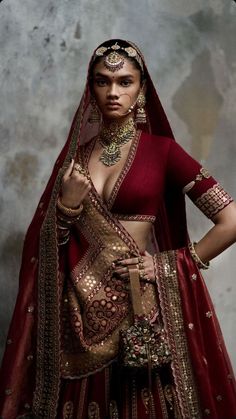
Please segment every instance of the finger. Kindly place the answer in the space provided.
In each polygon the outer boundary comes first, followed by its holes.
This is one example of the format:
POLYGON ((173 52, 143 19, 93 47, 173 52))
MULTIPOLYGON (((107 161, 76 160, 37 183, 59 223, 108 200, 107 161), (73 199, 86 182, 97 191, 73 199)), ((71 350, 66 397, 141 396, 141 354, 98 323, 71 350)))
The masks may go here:
POLYGON ((151 257, 152 255, 145 250, 144 255, 147 256, 151 257))
POLYGON ((117 262, 115 262, 119 265, 137 265, 138 267, 139 261, 137 257, 134 258, 124 259, 117 262))
POLYGON ((120 274, 124 273, 128 273, 128 268, 126 267, 122 268, 118 268, 114 269, 114 273, 120 274))
POLYGON ((64 178, 65 180, 69 178, 73 171, 74 161, 74 159, 72 159, 69 165, 64 174, 64 178))

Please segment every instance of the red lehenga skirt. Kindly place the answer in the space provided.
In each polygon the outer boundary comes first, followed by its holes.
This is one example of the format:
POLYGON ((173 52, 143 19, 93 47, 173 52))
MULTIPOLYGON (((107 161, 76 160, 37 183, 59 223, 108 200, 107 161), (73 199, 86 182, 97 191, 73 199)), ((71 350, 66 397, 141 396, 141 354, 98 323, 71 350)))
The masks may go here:
POLYGON ((153 373, 152 380, 152 388, 150 393, 147 373, 143 372, 140 376, 128 375, 121 371, 118 364, 114 364, 102 371, 88 377, 77 380, 62 380, 60 400, 57 419, 180 419, 182 418, 179 408, 177 394, 175 389, 171 372, 168 366, 158 372, 153 373))
POLYGON ((236 415, 236 402, 235 381, 217 319, 203 280, 199 271, 190 257, 187 249, 161 253, 156 257, 157 273, 158 279, 157 284, 163 320, 166 327, 173 358, 171 364, 167 365, 152 373, 151 390, 147 371, 137 375, 131 375, 120 368, 119 364, 115 362, 103 370, 79 379, 62 379, 60 391, 58 411, 58 419, 206 419, 234 419, 236 415))

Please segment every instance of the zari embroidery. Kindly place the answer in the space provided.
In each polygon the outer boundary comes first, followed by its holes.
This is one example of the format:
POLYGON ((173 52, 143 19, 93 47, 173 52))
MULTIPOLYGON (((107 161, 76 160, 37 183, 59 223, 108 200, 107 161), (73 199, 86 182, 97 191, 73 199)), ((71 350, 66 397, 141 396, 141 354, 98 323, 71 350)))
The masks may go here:
POLYGON ((185 334, 184 324, 181 306, 181 301, 177 276, 176 265, 176 256, 174 251, 168 251, 155 255, 158 278, 157 282, 160 298, 160 302, 162 310, 163 319, 171 349, 173 359, 172 364, 172 368, 181 411, 183 419, 201 419, 201 412, 197 395, 190 357, 188 350, 187 341, 185 334))
POLYGON ((63 409, 63 419, 74 419, 73 414, 73 403, 70 401, 69 401, 65 403, 63 409))
POLYGON ((163 419, 169 419, 169 417, 168 413, 165 399, 162 385, 161 380, 159 375, 157 373, 156 378, 156 382, 159 399, 162 413, 163 419))
POLYGON ((64 172, 68 166, 70 160, 70 156, 75 155, 76 150, 81 127, 81 116, 84 110, 85 102, 84 98, 74 122, 69 149, 63 164, 63 168, 58 173, 54 186, 44 222, 41 229, 39 249, 40 248, 38 283, 38 319, 37 342, 37 356, 36 385, 33 402, 33 412, 37 419, 43 419, 48 418, 52 419, 56 418, 56 414, 59 394, 60 378, 60 300, 60 285, 58 279, 58 262, 56 228, 56 203, 61 184, 61 180, 64 172))
POLYGON ((111 400, 109 407, 109 411, 110 417, 109 419, 119 419, 119 416, 117 404, 115 400, 111 400))
POLYGON ((83 419, 84 415, 84 412, 85 396, 87 388, 88 378, 86 377, 82 379, 81 380, 81 387, 79 400, 78 407, 78 412, 77 419, 83 419))
POLYGON ((131 419, 138 419, 137 414, 137 389, 136 378, 132 379, 131 388, 132 393, 131 396, 131 419))
POLYGON ((108 208, 111 209, 116 197, 122 183, 125 177, 130 169, 132 164, 135 157, 138 146, 139 140, 141 135, 141 131, 139 130, 138 130, 134 138, 129 151, 127 159, 115 183, 107 204, 108 208))
MULTIPOLYGON (((62 339, 61 371, 64 378, 77 377, 82 377, 99 370, 114 361, 118 355, 119 335, 120 329, 126 330, 132 323, 132 312, 130 308, 130 298, 124 281, 112 276, 112 262, 123 255, 132 253, 139 254, 136 244, 119 222, 103 207, 101 202, 91 191, 89 195, 84 201, 84 212, 76 226, 80 237, 85 237, 93 254, 87 252, 85 256, 78 262, 71 275, 73 286, 67 280, 67 295, 64 299, 64 306, 69 305, 62 318, 68 319, 67 323, 62 319, 63 330, 62 339), (92 231, 88 235, 88 229, 92 231)), ((142 288, 143 309, 147 318, 151 320, 158 310, 155 285, 146 283, 142 288)))
POLYGON ((152 393, 150 391, 148 388, 143 388, 141 391, 141 396, 143 403, 145 407, 145 411, 149 418, 150 419, 154 419, 156 418, 154 402, 152 393))
POLYGON ((149 412, 149 390, 147 388, 143 388, 141 391, 141 396, 143 403, 145 407, 145 411, 147 415, 149 412))
POLYGON ((99 405, 95 402, 90 402, 88 408, 88 419, 101 419, 100 416, 100 412, 99 405))
POLYGON ((194 180, 189 183, 184 187, 182 191, 184 194, 189 192, 194 186, 196 183, 197 182, 204 180, 202 179, 206 179, 210 178, 210 174, 206 169, 202 167, 200 170, 200 171, 196 176, 194 180))
POLYGON ((208 189, 208 191, 204 193, 195 201, 195 205, 210 219, 222 209, 228 205, 229 203, 233 201, 232 197, 225 191, 219 183, 216 183, 212 188, 208 189))
POLYGON ((144 221, 154 223, 156 219, 156 217, 151 215, 140 215, 132 214, 128 215, 113 213, 113 216, 119 220, 128 221, 144 221))

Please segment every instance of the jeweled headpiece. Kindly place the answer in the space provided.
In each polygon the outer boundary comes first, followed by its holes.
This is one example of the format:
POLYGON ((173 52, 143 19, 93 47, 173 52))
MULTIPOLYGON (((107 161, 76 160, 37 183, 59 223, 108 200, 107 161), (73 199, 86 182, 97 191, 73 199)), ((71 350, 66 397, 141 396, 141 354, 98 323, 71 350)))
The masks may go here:
POLYGON ((117 52, 117 51, 121 50, 125 51, 128 57, 131 57, 135 59, 138 63, 141 68, 142 72, 143 70, 144 72, 142 59, 136 50, 132 47, 131 46, 127 47, 122 47, 116 42, 115 44, 109 47, 102 46, 97 49, 94 54, 94 59, 97 57, 104 56, 104 55, 108 50, 112 50, 109 54, 105 56, 104 63, 107 68, 111 71, 113 72, 118 70, 123 67, 124 63, 124 57, 117 52))

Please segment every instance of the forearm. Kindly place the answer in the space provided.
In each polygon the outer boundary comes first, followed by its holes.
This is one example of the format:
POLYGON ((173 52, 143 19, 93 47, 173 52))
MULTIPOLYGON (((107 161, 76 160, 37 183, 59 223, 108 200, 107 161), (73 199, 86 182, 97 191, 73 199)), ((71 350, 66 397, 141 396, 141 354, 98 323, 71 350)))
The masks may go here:
POLYGON ((196 253, 203 262, 207 262, 211 260, 222 252, 226 249, 236 241, 236 204, 233 202, 216 216, 214 220, 215 224, 213 228, 208 231, 207 233, 195 246, 196 253))

